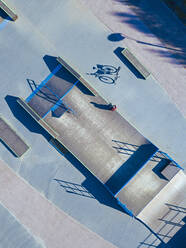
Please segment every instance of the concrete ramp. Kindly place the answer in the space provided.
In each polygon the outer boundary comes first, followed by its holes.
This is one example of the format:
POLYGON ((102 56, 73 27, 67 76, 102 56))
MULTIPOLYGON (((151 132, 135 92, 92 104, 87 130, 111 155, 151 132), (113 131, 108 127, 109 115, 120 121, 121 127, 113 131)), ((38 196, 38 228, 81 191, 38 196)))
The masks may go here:
POLYGON ((186 176, 181 169, 175 176, 154 198, 136 217, 144 222, 156 232, 158 232, 162 237, 166 235, 167 237, 171 237, 182 227, 183 223, 182 219, 185 215, 181 217, 180 213, 186 213, 186 176), (166 234, 169 232, 169 235, 166 234))
POLYGON ((109 179, 106 183, 107 187, 114 193, 112 194, 117 194, 137 173, 146 163, 156 152, 159 149, 152 144, 146 144, 141 146, 140 146, 135 153, 131 156, 130 157, 109 179))
POLYGON ((52 73, 48 75, 46 79, 38 86, 26 100, 26 101, 31 108, 42 118, 51 111, 51 110, 57 103, 57 107, 60 99, 65 96, 65 95, 73 86, 77 81, 77 79, 63 67, 60 66, 62 65, 58 65, 53 71, 52 73))

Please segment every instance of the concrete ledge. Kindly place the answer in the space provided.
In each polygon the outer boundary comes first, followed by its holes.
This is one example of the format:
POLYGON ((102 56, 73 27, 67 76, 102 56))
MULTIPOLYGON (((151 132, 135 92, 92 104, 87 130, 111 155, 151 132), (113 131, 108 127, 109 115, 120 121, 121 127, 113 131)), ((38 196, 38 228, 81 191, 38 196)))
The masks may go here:
POLYGON ((57 61, 63 66, 72 74, 88 89, 94 96, 99 94, 97 92, 91 85, 90 87, 90 85, 85 79, 70 66, 69 66, 67 62, 65 62, 60 56, 59 58, 58 56, 57 61))
POLYGON ((128 48, 124 48, 121 53, 137 70, 145 79, 149 76, 150 76, 150 72, 147 71, 147 70, 134 55, 130 52, 128 48))
POLYGON ((27 103, 26 101, 25 103, 25 100, 21 98, 20 98, 16 101, 21 105, 22 109, 23 107, 26 112, 27 112, 38 122, 41 118, 27 103))
POLYGON ((40 119, 38 123, 50 134, 50 135, 56 139, 58 137, 58 133, 54 130, 42 119, 41 120, 40 119))
POLYGON ((25 101, 24 99, 20 98, 16 101, 24 108, 24 110, 28 113, 35 119, 37 123, 41 125, 52 137, 56 138, 58 137, 58 133, 54 130, 42 119, 41 118, 25 101))
POLYGON ((19 17, 8 7, 6 3, 1 0, 0 1, 0 8, 14 21, 19 17))
POLYGON ((7 147, 18 157, 21 157, 29 148, 29 147, 17 133, 13 129, 7 122, 4 118, 0 116, 0 140, 2 140, 7 147))

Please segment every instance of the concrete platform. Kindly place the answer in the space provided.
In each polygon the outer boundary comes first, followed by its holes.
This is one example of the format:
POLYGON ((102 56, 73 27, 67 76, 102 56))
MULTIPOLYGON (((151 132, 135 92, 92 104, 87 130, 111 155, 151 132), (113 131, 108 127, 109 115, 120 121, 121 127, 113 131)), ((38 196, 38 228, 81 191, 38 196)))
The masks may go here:
MULTIPOLYGON (((120 142, 129 146, 133 147, 133 152, 138 149, 146 143, 146 148, 152 144, 147 140, 132 127, 119 113, 110 111, 108 107, 108 103, 99 96, 93 96, 81 91, 78 85, 64 97, 63 101, 73 108, 75 114, 66 112, 59 118, 52 117, 51 113, 47 115, 44 119, 59 135, 58 139, 84 164, 102 183, 106 183, 121 166, 129 159, 131 154, 126 152, 122 153, 122 149, 118 149, 116 143, 120 142)), ((144 148, 140 158, 135 159, 141 159, 146 156, 144 148)))
POLYGON ((129 183, 125 186, 124 185, 123 189, 115 196, 118 197, 121 202, 125 203, 128 208, 132 211, 135 216, 137 216, 158 193, 170 182, 161 174, 161 164, 163 160, 155 155, 144 167, 136 176, 131 179, 129 183))

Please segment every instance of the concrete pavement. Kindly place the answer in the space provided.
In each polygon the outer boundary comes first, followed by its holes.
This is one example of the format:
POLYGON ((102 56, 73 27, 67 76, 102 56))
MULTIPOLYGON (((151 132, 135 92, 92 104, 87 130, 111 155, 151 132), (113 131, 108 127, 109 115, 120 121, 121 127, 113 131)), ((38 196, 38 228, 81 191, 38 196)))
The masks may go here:
POLYGON ((36 190, 33 188, 8 167, 1 159, 0 161, 0 166, 1 176, 0 180, 1 184, 0 197, 0 201, 19 221, 22 225, 29 229, 31 234, 36 237, 39 237, 43 244, 43 247, 53 248, 70 247, 81 247, 81 248, 89 246, 90 247, 101 247, 99 248, 107 247, 114 248, 115 246, 108 242, 103 239, 96 234, 90 231, 79 223, 63 212, 56 207, 44 197, 36 190))
POLYGON ((93 1, 79 0, 82 3, 97 16, 99 20, 107 26, 110 31, 110 34, 121 33, 125 39, 120 42, 113 42, 121 46, 128 46, 131 50, 149 70, 157 80, 160 85, 166 90, 172 100, 177 106, 180 112, 186 117, 186 99, 185 101, 186 89, 185 83, 186 73, 184 67, 186 63, 185 50, 186 38, 184 26, 167 6, 159 0, 155 1, 151 0, 133 1, 108 0, 104 1, 98 0, 93 1))
MULTIPOLYGON (((38 1, 27 2, 23 1, 12 1, 20 18, 14 23, 8 23, 1 31, 1 55, 0 60, 1 64, 0 71, 3 81, 0 92, 1 100, 1 111, 23 136, 25 136, 32 148, 25 158, 17 161, 3 146, 0 150, 1 157, 15 170, 31 184, 59 207, 82 223, 119 247, 123 247, 123 243, 127 240, 130 247, 135 247, 150 233, 145 227, 117 210, 106 192, 98 182, 73 159, 69 160, 59 155, 42 137, 41 133, 45 136, 39 127, 35 125, 29 117, 21 113, 11 97, 7 103, 4 98, 8 95, 26 97, 30 94, 31 90, 26 79, 31 79, 39 83, 49 74, 49 70, 43 60, 44 55, 61 56, 67 58, 76 69, 85 74, 92 71, 92 67, 98 64, 110 64, 116 66, 122 66, 122 80, 118 81, 115 87, 111 86, 108 91, 104 91, 107 97, 113 93, 114 97, 107 99, 115 102, 119 91, 119 97, 125 97, 132 102, 139 93, 134 110, 127 110, 127 103, 123 109, 124 116, 135 125, 135 120, 129 115, 144 107, 140 104, 145 96, 149 94, 148 106, 159 101, 158 97, 150 99, 153 95, 149 92, 160 94, 160 90, 153 88, 148 92, 144 86, 141 90, 141 80, 136 81, 135 75, 128 69, 112 53, 119 46, 111 44, 107 39, 110 32, 93 17, 89 11, 80 7, 77 1, 46 1, 41 3, 38 9, 38 1), (81 185, 85 185, 89 190, 95 194, 97 201, 91 198, 86 198, 76 194, 68 194, 53 178, 64 180, 81 185), (131 87, 122 87, 126 83, 131 87), (137 90, 130 90, 135 86, 137 90)), ((162 150, 174 151, 175 160, 183 165, 185 146, 182 130, 184 126, 179 120, 176 110, 171 111, 172 105, 171 101, 165 99, 151 109, 152 117, 155 112, 157 114, 151 119, 146 121, 147 109, 137 118, 138 128, 149 139, 152 135, 152 124, 156 126, 158 118, 168 111, 166 117, 153 132, 154 141, 160 144, 158 135, 162 136, 164 140, 162 150), (170 124, 169 132, 166 132, 165 122, 170 124), (160 134, 161 126, 164 127, 160 134), (173 117, 167 118, 168 114, 173 117), (164 106, 163 111, 160 109, 164 106)), ((86 77, 99 90, 100 84, 94 78, 86 77)), ((160 96, 166 96, 163 92, 160 96)))
POLYGON ((167 153, 182 166, 185 168, 186 164, 184 153, 186 146, 186 139, 185 135, 186 124, 185 120, 169 97, 153 77, 149 77, 147 81, 139 79, 117 58, 113 52, 118 46, 107 40, 110 31, 103 25, 87 10, 82 7, 75 1, 66 1, 55 9, 54 6, 42 5, 43 12, 48 13, 47 20, 36 12, 32 12, 30 8, 25 5, 17 4, 21 14, 24 13, 25 24, 33 27, 37 25, 36 33, 40 36, 51 45, 57 49, 59 55, 63 58, 67 59, 74 68, 83 75, 100 94, 102 96, 109 101, 117 104, 119 112, 138 130, 148 139, 163 151, 167 153), (92 67, 98 64, 109 64, 117 67, 121 65, 120 77, 117 81, 118 84, 109 86, 99 82, 98 80, 86 74, 92 70, 92 67), (54 17, 58 15, 61 17, 60 22, 56 21, 54 17), (182 144, 180 146, 180 140, 182 140, 182 144), (51 24, 50 19, 54 21, 51 24), (72 18, 71 12, 74 13, 72 18), (60 29, 62 33, 58 32, 60 29), (76 45, 74 47, 74 40, 76 45))

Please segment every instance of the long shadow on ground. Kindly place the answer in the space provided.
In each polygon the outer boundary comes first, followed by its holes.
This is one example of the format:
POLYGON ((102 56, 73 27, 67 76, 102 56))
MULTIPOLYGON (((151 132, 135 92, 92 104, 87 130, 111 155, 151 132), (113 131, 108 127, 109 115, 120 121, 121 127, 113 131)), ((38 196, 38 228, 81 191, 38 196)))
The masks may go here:
MULTIPOLYGON (((161 222, 157 231, 158 235, 151 230, 150 234, 142 241, 139 243, 138 248, 148 247, 165 248, 185 248, 186 240, 186 208, 179 206, 171 204, 166 203, 167 207, 167 211, 159 221, 161 221, 161 222), (174 235, 172 233, 176 232, 174 235)), ((148 227, 145 223, 143 223, 140 219, 136 218, 136 220, 148 227)))
POLYGON ((134 66, 123 56, 121 52, 122 52, 123 48, 121 47, 119 47, 115 49, 114 52, 116 55, 128 68, 136 77, 140 79, 144 79, 144 78, 134 66))
MULTIPOLYGON (((51 73, 54 69, 55 69, 58 64, 59 66, 58 60, 57 62, 57 57, 49 55, 45 55, 43 58, 44 61, 48 67, 51 73)), ((83 94, 92 95, 94 95, 80 82, 79 81, 76 85, 76 86, 83 94)), ((66 74, 70 74, 69 73, 63 66, 63 69, 57 72, 55 75, 56 76, 60 78, 64 79, 64 75, 66 71, 66 74)), ((77 81, 77 79, 74 80, 77 81)))
POLYGON ((0 7, 0 18, 5 19, 10 21, 14 21, 3 11, 0 7))
POLYGON ((18 120, 31 132, 37 133, 43 135, 44 139, 45 137, 48 142, 50 140, 50 136, 35 120, 19 105, 17 101, 19 98, 15 96, 7 95, 5 98, 5 100, 7 103, 10 109, 17 120, 18 120))
MULTIPOLYGON (((160 49, 155 51, 150 48, 152 46, 156 46, 156 44, 151 44, 143 42, 142 40, 137 42, 147 45, 147 48, 154 52, 158 55, 163 57, 167 57, 171 59, 172 63, 177 63, 186 64, 186 30, 184 26, 167 8, 161 1, 157 1, 149 0, 150 1, 142 0, 143 1, 135 0, 116 0, 114 1, 119 2, 124 5, 130 6, 135 14, 130 14, 120 11, 112 11, 111 14, 118 17, 122 23, 128 23, 131 27, 145 34, 150 36, 152 32, 165 46, 159 46, 160 49), (141 25, 138 20, 139 18, 146 25, 141 25), (163 50, 160 48, 168 48, 168 51, 163 50), (166 10, 166 15, 164 14, 166 10)), ((122 35, 125 37, 125 34, 122 35)))

